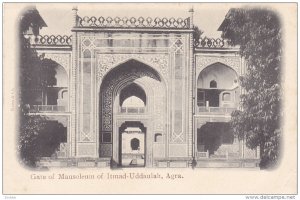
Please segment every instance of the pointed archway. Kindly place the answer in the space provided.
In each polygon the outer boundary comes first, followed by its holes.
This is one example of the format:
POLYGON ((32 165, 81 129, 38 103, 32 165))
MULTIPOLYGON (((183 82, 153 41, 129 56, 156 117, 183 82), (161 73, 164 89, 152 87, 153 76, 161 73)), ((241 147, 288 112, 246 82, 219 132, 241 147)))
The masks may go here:
MULTIPOLYGON (((113 161, 120 164, 121 163, 120 159, 119 130, 120 125, 125 121, 135 121, 141 117, 149 120, 155 116, 155 112, 154 109, 165 109, 163 102, 160 108, 154 108, 155 103, 159 98, 159 101, 165 101, 166 95, 165 85, 158 72, 151 67, 145 64, 135 60, 130 60, 118 66, 109 71, 104 78, 100 87, 99 100, 99 157, 111 157, 113 161), (154 91, 158 89, 165 92, 158 92, 157 95, 154 91), (137 102, 133 103, 138 99, 140 103, 137 102), (127 105, 123 105, 125 101, 127 105), (117 118, 120 119, 117 123, 117 118)), ((152 136, 148 133, 146 140, 151 140, 150 145, 146 147, 151 149, 152 136)), ((154 127, 147 127, 148 130, 154 130, 154 127)), ((164 120, 159 120, 163 123, 164 123, 164 120)))

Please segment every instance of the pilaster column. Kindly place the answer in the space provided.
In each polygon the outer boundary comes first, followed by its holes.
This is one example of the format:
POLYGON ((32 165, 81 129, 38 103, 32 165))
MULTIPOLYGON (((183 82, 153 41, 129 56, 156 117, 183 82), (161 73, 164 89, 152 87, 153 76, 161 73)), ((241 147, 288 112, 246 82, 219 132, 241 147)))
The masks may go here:
MULTIPOLYGON (((77 127, 76 118, 76 98, 78 98, 76 94, 77 76, 77 33, 73 31, 72 36, 72 62, 70 80, 70 105, 71 111, 70 109, 71 115, 71 121, 70 126, 71 124, 70 131, 71 129, 70 139, 71 155, 69 156, 74 157, 76 156, 76 130, 77 132, 76 125, 77 127)), ((77 7, 72 8, 73 14, 73 19, 72 21, 73 27, 77 27, 77 11, 78 11, 77 7)))
MULTIPOLYGON (((189 34, 189 83, 189 87, 190 85, 189 92, 189 100, 190 98, 189 105, 189 119, 189 126, 188 149, 188 156, 194 158, 195 154, 195 139, 194 126, 194 121, 195 97, 194 91, 195 85, 195 76, 194 55, 193 32, 189 34)), ((194 29, 193 22, 193 15, 194 11, 192 7, 189 11, 190 15, 189 25, 190 29, 194 29)))

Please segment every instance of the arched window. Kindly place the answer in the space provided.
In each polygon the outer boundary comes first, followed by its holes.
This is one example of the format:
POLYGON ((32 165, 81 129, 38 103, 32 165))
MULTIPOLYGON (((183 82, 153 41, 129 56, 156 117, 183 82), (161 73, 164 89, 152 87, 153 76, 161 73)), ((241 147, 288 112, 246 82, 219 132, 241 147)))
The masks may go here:
POLYGON ((160 133, 155 133, 154 140, 154 141, 159 143, 162 142, 162 134, 160 133))
POLYGON ((224 101, 231 101, 231 96, 229 92, 225 92, 224 94, 223 92, 222 99, 224 101))
POLYGON ((215 80, 211 80, 213 81, 210 81, 210 88, 217 88, 217 82, 215 80))
POLYGON ((140 146, 140 142, 139 139, 135 138, 133 138, 130 143, 131 145, 131 149, 134 150, 138 150, 140 146))

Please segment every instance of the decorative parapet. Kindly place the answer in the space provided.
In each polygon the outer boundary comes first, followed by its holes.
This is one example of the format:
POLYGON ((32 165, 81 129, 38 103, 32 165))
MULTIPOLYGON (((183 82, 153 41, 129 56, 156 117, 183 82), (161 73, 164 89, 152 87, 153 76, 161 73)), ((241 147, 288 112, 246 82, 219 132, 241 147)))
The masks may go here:
POLYGON ((88 17, 86 16, 82 18, 78 16, 77 17, 77 27, 82 27, 115 28, 149 28, 170 29, 189 29, 190 27, 189 18, 181 19, 183 18, 176 18, 178 19, 173 18, 167 19, 169 18, 157 18, 159 17, 153 18, 155 19, 149 17, 147 18, 140 17, 138 18, 130 17, 132 18, 122 17, 124 18, 116 17, 115 18, 109 17, 105 18, 101 16, 101 17, 97 18, 93 16, 92 17, 88 17))
POLYGON ((205 38, 200 38, 199 40, 194 42, 194 47, 199 48, 234 48, 234 46, 230 45, 228 41, 221 38, 211 38, 203 37, 205 38))
POLYGON ((32 40, 31 44, 34 45, 52 46, 68 46, 72 45, 72 36, 62 35, 63 36, 59 35, 38 35, 32 40))

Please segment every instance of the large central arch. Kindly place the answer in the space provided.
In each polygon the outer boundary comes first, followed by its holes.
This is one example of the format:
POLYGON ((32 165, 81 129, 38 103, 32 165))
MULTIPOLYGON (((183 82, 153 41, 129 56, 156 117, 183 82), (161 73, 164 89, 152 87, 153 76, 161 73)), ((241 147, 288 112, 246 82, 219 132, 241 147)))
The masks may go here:
MULTIPOLYGON (((118 155, 119 149, 119 132, 118 130, 120 125, 126 121, 136 121, 138 120, 146 126, 149 133, 147 133, 147 149, 152 147, 152 140, 154 137, 154 133, 157 128, 155 121, 159 121, 162 125, 160 127, 164 129, 166 120, 163 116, 158 117, 155 112, 156 108, 161 110, 166 109, 165 102, 166 104, 166 87, 158 72, 151 67, 145 64, 135 60, 130 60, 114 68, 106 74, 100 87, 99 100, 99 157, 111 157, 113 161, 118 163, 119 159, 118 155), (120 112, 121 108, 121 102, 130 96, 134 96, 142 98, 145 103, 145 108, 142 113, 138 110, 130 113, 128 112, 120 112), (134 90, 128 90, 128 88, 137 88, 134 90)), ((148 155, 148 163, 146 160, 146 165, 150 162, 152 155, 148 155)), ((166 130, 160 130, 158 132, 166 132, 166 130)))

